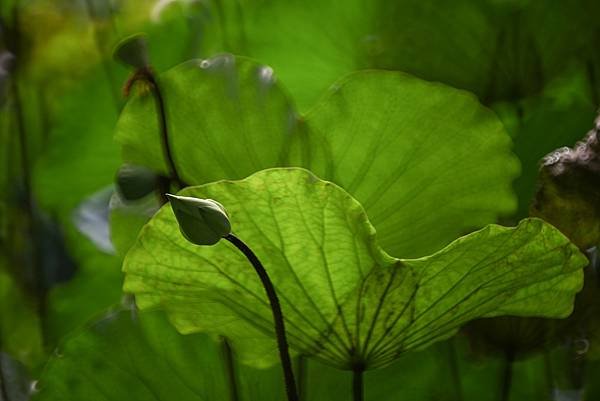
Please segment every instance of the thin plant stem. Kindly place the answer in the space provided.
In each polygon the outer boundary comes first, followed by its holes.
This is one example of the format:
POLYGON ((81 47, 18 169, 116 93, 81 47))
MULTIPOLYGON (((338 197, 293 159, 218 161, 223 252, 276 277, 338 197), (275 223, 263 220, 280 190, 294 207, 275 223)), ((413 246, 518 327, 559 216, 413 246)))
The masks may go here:
POLYGON ((233 234, 228 234, 224 238, 238 248, 244 255, 252 265, 260 279, 270 303, 273 316, 278 348, 282 367, 288 401, 299 401, 289 350, 285 329, 284 321, 279 300, 274 287, 267 273, 259 259, 249 247, 241 240, 233 234))
POLYGON ((167 164, 169 173, 173 181, 181 188, 187 186, 180 177, 176 167, 171 147, 166 114, 166 109, 163 94, 152 72, 148 68, 146 72, 146 77, 152 87, 152 91, 156 104, 159 127, 161 138, 161 143, 165 160, 167 164))
POLYGON ((24 123, 24 119, 19 88, 15 77, 13 77, 12 87, 12 91, 15 110, 16 125, 16 129, 19 140, 19 145, 24 195, 25 199, 25 212, 27 216, 28 234, 31 245, 31 252, 34 277, 34 288, 37 300, 37 310, 40 321, 40 328, 43 341, 46 337, 46 329, 47 321, 46 317, 47 311, 46 303, 47 293, 44 281, 44 272, 42 266, 41 256, 39 252, 35 226, 36 222, 33 197, 31 186, 31 174, 27 135, 24 123))
POLYGON ((13 6, 13 28, 10 47, 17 57, 15 62, 13 75, 11 78, 11 93, 14 106, 14 114, 19 145, 19 154, 22 172, 23 188, 25 200, 25 210, 28 222, 28 234, 31 244, 31 249, 34 278, 34 288, 36 296, 36 304, 38 316, 40 320, 40 328, 42 341, 45 345, 47 320, 47 293, 44 281, 44 272, 42 266, 42 261, 37 242, 36 237, 34 205, 31 181, 31 166, 29 152, 28 140, 25 123, 25 119, 19 85, 20 71, 21 42, 20 19, 18 5, 13 6))
POLYGON ((510 351, 506 351, 504 359, 504 362, 501 387, 500 394, 500 401, 508 401, 510 397, 510 391, 512 386, 513 372, 514 357, 514 353, 510 351))
POLYGON ((364 369, 361 367, 355 367, 352 372, 352 389, 353 401, 363 401, 364 395, 364 384, 363 379, 364 369))
POLYGON ((150 66, 138 68, 135 72, 126 82, 123 89, 125 96, 129 96, 133 84, 137 81, 141 81, 149 84, 155 103, 161 141, 161 147, 164 159, 167 165, 169 179, 177 184, 181 188, 188 186, 181 178, 176 167, 173 154, 171 147, 169 131, 167 120, 167 115, 164 97, 154 74, 150 66))
POLYGON ((237 376, 234 357, 233 351, 229 342, 227 338, 221 336, 221 345, 224 359, 227 383, 228 383, 229 392, 230 398, 229 396, 230 401, 240 401, 237 376))

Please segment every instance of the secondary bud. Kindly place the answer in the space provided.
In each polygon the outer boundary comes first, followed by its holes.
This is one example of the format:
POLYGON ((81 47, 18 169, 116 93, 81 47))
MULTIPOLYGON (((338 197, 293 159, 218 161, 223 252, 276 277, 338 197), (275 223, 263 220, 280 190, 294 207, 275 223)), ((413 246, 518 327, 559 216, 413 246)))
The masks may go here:
POLYGON ((221 204, 213 200, 167 194, 179 225, 180 231, 187 240, 197 245, 214 245, 222 238, 230 234, 231 230, 230 222, 225 209, 221 204))
POLYGON ((119 194, 126 200, 131 201, 140 199, 157 189, 158 183, 158 177, 155 172, 143 166, 124 164, 118 171, 116 177, 116 183, 119 194))
POLYGON ((136 34, 121 40, 116 46, 113 52, 114 59, 126 65, 139 69, 144 68, 149 66, 149 60, 146 41, 144 36, 141 34, 136 34))

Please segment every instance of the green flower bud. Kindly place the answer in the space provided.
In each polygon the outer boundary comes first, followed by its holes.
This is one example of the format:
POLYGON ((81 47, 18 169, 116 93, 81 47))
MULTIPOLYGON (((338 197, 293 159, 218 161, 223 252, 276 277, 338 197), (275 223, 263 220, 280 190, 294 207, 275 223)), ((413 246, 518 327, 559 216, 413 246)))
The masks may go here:
POLYGON ((132 201, 140 199, 157 189, 158 183, 158 177, 154 171, 142 166, 128 164, 124 164, 119 169, 116 176, 116 185, 119 193, 126 201, 132 201))
POLYGON ((231 230, 230 222, 225 209, 221 204, 213 200, 167 194, 179 225, 180 231, 187 240, 197 245, 214 245, 222 238, 230 234, 231 230))
POLYGON ((147 46, 144 35, 140 34, 135 34, 120 41, 116 46, 113 52, 113 58, 118 61, 126 65, 133 67, 137 69, 144 68, 149 66, 149 60, 147 46))

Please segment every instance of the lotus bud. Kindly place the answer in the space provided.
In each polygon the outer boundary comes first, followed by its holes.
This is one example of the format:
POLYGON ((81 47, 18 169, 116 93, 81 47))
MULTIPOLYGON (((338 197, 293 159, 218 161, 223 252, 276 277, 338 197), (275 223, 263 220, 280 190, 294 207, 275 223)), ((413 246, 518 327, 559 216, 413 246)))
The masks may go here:
POLYGON ((141 69, 149 66, 149 60, 146 41, 144 35, 140 34, 135 34, 120 41, 116 46, 113 52, 113 58, 118 61, 124 64, 135 68, 136 69, 141 69))
POLYGON ((221 204, 213 200, 167 194, 179 225, 180 231, 187 240, 197 245, 214 245, 222 238, 230 234, 231 230, 230 222, 225 209, 221 204))
POLYGON ((118 171, 116 177, 116 183, 118 192, 125 200, 132 201, 140 199, 157 189, 158 183, 158 177, 155 172, 143 166, 128 164, 124 164, 118 171))

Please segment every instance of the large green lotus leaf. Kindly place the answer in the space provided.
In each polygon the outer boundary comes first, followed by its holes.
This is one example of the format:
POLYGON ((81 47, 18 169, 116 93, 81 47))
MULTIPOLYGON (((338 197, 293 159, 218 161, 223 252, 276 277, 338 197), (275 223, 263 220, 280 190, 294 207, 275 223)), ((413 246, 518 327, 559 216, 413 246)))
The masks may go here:
MULTIPOLYGON (((243 178, 263 168, 290 165, 305 167, 345 188, 364 205, 380 235, 383 247, 390 252, 408 257, 419 257, 441 248, 459 235, 495 221, 498 215, 511 212, 515 205, 509 184, 519 171, 516 160, 510 153, 510 141, 497 118, 468 94, 439 84, 428 83, 402 73, 370 71, 353 74, 341 81, 305 118, 299 118, 273 77, 270 69, 243 58, 221 56, 210 60, 188 62, 168 71, 160 78, 166 98, 173 154, 180 174, 189 184, 201 184, 218 180, 243 178)), ((123 145, 125 160, 165 171, 153 100, 150 95, 141 93, 131 100, 120 117, 116 137, 123 145)))
MULTIPOLYGON (((165 98, 172 152, 180 176, 189 183, 204 183, 226 178, 235 179, 244 177, 258 170, 279 165, 285 160, 285 149, 291 138, 296 132, 297 120, 290 102, 279 86, 275 82, 272 69, 243 58, 236 58, 230 55, 222 55, 209 60, 192 60, 173 68, 161 75, 160 86, 165 98)), ((116 140, 123 145, 123 156, 126 161, 143 165, 167 172, 161 147, 154 100, 150 92, 139 91, 125 106, 117 127, 116 140)))
MULTIPOLYGON (((460 239, 434 255, 420 259, 394 259, 379 248, 374 230, 360 204, 338 186, 319 179, 306 170, 292 168, 261 171, 242 181, 223 181, 183 190, 182 194, 218 200, 228 210, 234 232, 252 248, 269 271, 281 300, 290 344, 296 352, 313 356, 336 367, 349 368, 357 360, 372 368, 388 364, 405 352, 421 348, 451 335, 464 323, 475 318, 505 314, 563 317, 570 313, 574 294, 582 287, 582 268, 588 260, 558 231, 540 220, 524 220, 516 229, 491 226, 460 239)), ((272 317, 262 286, 244 256, 225 240, 212 247, 197 247, 183 239, 170 206, 161 209, 143 229, 124 261, 125 291, 135 293, 141 309, 160 307, 166 309, 174 325, 183 333, 204 331, 231 336, 244 361, 266 365, 274 360, 272 317)))
POLYGON ((435 251, 467 231, 495 221, 498 214, 507 214, 513 210, 515 202, 510 191, 510 182, 518 174, 518 163, 510 152, 510 140, 496 117, 472 96, 436 83, 429 83, 401 73, 367 71, 351 75, 340 83, 305 117, 311 132, 322 136, 329 152, 317 153, 318 148, 324 146, 317 140, 311 146, 314 156, 304 164, 318 175, 341 186, 361 202, 378 232, 381 246, 390 253, 407 257, 420 257, 435 251))

